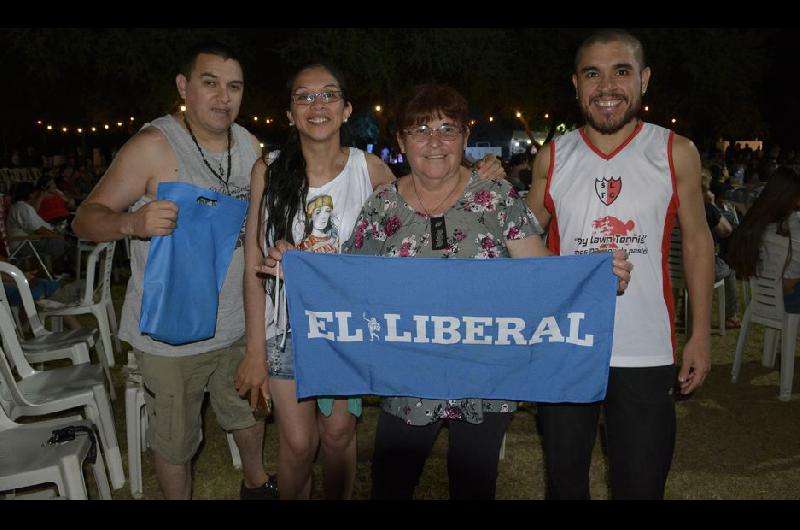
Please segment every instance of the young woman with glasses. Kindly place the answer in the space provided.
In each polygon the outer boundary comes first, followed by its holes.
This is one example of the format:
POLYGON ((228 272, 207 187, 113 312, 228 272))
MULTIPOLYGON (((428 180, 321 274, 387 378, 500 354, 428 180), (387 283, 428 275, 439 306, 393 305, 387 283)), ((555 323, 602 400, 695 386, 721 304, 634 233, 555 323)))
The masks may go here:
MULTIPOLYGON (((297 401, 290 340, 276 340, 277 329, 287 325, 276 316, 269 292, 266 296, 259 273, 276 274, 275 261, 264 257, 268 251, 279 259, 282 252, 299 244, 308 237, 313 227, 308 218, 308 206, 322 196, 330 197, 332 232, 338 233, 337 250, 350 236, 362 206, 374 189, 395 180, 391 170, 379 158, 349 145, 344 125, 353 112, 342 75, 332 66, 316 62, 302 67, 288 80, 286 98, 291 131, 277 158, 269 165, 264 158, 255 163, 251 176, 251 205, 246 224, 245 259, 245 296, 247 353, 239 368, 236 384, 241 395, 249 394, 254 407, 259 392, 274 399, 279 432, 278 465, 280 499, 308 499, 311 487, 311 467, 319 445, 323 462, 323 489, 326 499, 346 499, 351 497, 356 470, 356 417, 362 412, 360 399, 325 399, 297 401)), ((502 168, 496 158, 482 165, 480 173, 494 177, 503 177, 502 168)))

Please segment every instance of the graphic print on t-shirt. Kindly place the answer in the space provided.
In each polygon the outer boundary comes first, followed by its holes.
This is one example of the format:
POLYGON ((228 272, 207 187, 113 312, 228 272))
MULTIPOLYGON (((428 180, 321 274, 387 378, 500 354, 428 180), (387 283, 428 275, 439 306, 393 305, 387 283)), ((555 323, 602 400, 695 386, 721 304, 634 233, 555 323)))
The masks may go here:
MULTIPOLYGON (((646 244, 647 234, 637 230, 637 223, 632 219, 621 218, 612 214, 607 214, 592 220, 588 228, 592 231, 575 238, 576 249, 574 254, 585 254, 599 252, 612 252, 619 249, 624 249, 630 254, 648 254, 648 249, 646 244)), ((596 195, 604 205, 609 206, 619 197, 622 190, 622 177, 596 178, 594 184, 596 195)))
POLYGON ((610 206, 617 198, 620 194, 622 189, 622 181, 621 177, 613 178, 604 178, 600 179, 595 179, 595 191, 601 202, 607 206, 610 206))
POLYGON ((338 219, 334 212, 333 198, 329 195, 320 195, 308 201, 305 211, 307 222, 311 224, 311 232, 299 243, 297 249, 320 253, 338 253, 340 248, 338 234, 338 219))

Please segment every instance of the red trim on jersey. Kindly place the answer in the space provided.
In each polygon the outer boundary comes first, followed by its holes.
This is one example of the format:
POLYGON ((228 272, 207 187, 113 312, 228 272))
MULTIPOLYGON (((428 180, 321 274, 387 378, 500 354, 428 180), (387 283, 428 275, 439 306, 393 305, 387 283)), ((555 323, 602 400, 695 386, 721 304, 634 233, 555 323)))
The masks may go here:
POLYGON ((599 156, 605 160, 610 160, 625 148, 641 130, 643 128, 644 122, 639 120, 637 125, 633 131, 626 140, 611 153, 608 155, 604 154, 601 150, 594 145, 587 136, 582 128, 579 129, 580 135, 589 148, 599 156))
POLYGON ((554 172, 555 152, 555 141, 550 142, 550 160, 545 190, 544 203, 545 207, 551 215, 548 232, 547 245, 550 251, 556 255, 560 255, 560 237, 558 227, 558 222, 556 210, 554 202, 550 193, 550 186, 552 177, 554 172))
POLYGON ((664 225, 664 232, 662 235, 662 272, 664 296, 669 316, 671 332, 671 338, 673 353, 673 360, 677 365, 677 349, 675 327, 675 309, 668 262, 672 231, 674 227, 680 202, 677 189, 677 184, 672 155, 672 148, 674 135, 674 131, 670 131, 667 147, 671 181, 673 193, 669 204, 666 213, 664 225))

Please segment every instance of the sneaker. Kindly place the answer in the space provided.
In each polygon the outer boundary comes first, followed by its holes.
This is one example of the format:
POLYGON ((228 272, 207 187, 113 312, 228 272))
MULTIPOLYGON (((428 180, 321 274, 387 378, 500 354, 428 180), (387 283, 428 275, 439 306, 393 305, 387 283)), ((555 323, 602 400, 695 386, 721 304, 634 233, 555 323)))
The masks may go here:
POLYGON ((277 475, 273 474, 269 478, 267 482, 261 486, 254 488, 249 488, 245 486, 244 481, 242 481, 240 489, 240 500, 279 500, 277 479, 277 475))

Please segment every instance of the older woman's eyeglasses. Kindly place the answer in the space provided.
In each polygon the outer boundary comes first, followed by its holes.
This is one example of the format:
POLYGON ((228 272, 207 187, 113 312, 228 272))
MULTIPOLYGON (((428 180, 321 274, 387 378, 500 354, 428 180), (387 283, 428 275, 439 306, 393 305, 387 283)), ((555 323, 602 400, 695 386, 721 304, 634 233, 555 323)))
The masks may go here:
POLYGON ((440 139, 444 141, 452 141, 458 138, 464 130, 464 126, 458 126, 450 124, 444 124, 437 128, 432 128, 425 125, 411 128, 403 129, 403 132, 410 138, 415 141, 420 143, 428 141, 433 136, 434 132, 437 132, 440 139))
POLYGON ((295 104, 302 105, 310 105, 319 98, 322 103, 328 103, 340 101, 342 98, 343 93, 340 91, 324 91, 326 92, 314 93, 309 93, 295 94, 290 97, 295 104))

